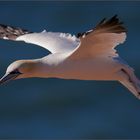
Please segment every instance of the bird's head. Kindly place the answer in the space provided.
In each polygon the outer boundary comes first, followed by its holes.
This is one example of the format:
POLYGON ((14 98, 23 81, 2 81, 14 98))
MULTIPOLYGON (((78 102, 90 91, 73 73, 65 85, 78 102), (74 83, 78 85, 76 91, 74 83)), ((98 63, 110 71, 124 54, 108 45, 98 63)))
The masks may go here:
POLYGON ((9 65, 6 71, 6 73, 0 80, 0 84, 3 84, 8 82, 12 80, 24 78, 35 77, 36 70, 38 65, 39 64, 34 61, 28 60, 19 60, 17 61, 16 61, 9 65))

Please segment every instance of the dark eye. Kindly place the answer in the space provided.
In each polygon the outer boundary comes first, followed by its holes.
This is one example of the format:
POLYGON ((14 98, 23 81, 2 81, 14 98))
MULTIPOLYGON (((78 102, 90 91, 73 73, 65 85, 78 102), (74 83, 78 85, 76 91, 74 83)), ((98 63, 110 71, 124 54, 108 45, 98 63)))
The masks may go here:
POLYGON ((21 71, 20 73, 18 69, 15 70, 9 73, 12 74, 22 74, 21 71))

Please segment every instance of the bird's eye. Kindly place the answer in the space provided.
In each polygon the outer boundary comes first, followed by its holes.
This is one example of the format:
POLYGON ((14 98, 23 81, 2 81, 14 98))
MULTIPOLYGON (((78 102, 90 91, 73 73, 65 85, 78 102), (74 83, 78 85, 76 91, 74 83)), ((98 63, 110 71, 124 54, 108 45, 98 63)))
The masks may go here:
POLYGON ((21 72, 17 69, 11 72, 9 73, 12 74, 21 74, 21 72))

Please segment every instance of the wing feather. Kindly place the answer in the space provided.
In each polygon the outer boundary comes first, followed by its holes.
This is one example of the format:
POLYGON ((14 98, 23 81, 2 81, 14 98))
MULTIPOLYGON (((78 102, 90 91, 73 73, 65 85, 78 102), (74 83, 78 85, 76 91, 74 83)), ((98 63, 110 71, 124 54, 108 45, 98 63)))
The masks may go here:
POLYGON ((80 43, 80 39, 79 39, 73 35, 73 37, 71 34, 61 33, 57 32, 59 33, 49 32, 44 31, 40 33, 36 33, 26 34, 18 37, 16 40, 21 41, 25 41, 26 43, 30 43, 35 44, 44 48, 48 50, 52 53, 65 53, 73 51, 80 43))
POLYGON ((33 33, 27 30, 16 27, 6 25, 0 24, 0 38, 5 39, 14 40, 18 37, 22 35, 28 34, 31 33, 33 33))
POLYGON ((78 33, 77 37, 70 34, 62 33, 58 33, 48 32, 44 31, 39 33, 34 33, 27 30, 15 27, 0 24, 0 38, 5 39, 7 39, 17 41, 25 41, 26 43, 30 43, 38 45, 48 50, 52 53, 61 53, 70 52, 71 54, 69 58, 93 57, 100 56, 98 55, 107 56, 114 56, 118 55, 116 52, 115 47, 119 44, 124 42, 126 38, 126 28, 124 27, 122 22, 120 22, 116 15, 111 18, 112 19, 106 20, 105 18, 93 29, 86 32, 80 33, 78 33))
POLYGON ((117 45, 122 43, 125 41, 126 37, 126 28, 124 27, 122 22, 120 22, 116 15, 112 17, 112 18, 108 20, 104 19, 93 29, 89 31, 79 34, 78 35, 79 39, 80 37, 81 45, 78 47, 77 47, 73 53, 74 54, 71 54, 70 58, 74 58, 89 57, 96 57, 100 55, 101 56, 118 56, 115 49, 114 49, 117 45))
POLYGON ((80 41, 76 36, 66 33, 60 33, 46 32, 45 30, 42 32, 38 33, 34 33, 27 30, 16 27, 0 24, 0 38, 2 39, 6 39, 16 41, 25 41, 27 43, 31 43, 42 47, 48 50, 52 53, 63 53, 72 51, 79 45, 80 41))

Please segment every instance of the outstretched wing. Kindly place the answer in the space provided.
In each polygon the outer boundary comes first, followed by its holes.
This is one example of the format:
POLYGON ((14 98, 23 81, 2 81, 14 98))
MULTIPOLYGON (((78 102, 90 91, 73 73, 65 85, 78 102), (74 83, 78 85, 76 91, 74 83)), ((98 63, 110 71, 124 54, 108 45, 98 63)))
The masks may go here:
POLYGON ((119 44, 124 42, 126 38, 126 30, 124 26, 122 25, 123 23, 119 21, 118 17, 117 19, 117 14, 110 19, 108 20, 104 19, 93 29, 89 31, 82 33, 78 33, 77 37, 80 38, 81 43, 75 50, 71 55, 69 58, 74 58, 89 57, 106 56, 118 56, 115 49, 114 48, 119 44))
POLYGON ((66 33, 58 33, 48 32, 44 31, 39 33, 34 33, 23 29, 10 26, 0 24, 0 38, 5 39, 13 40, 14 41, 25 41, 26 43, 30 43, 38 45, 48 50, 52 53, 61 53, 73 51, 79 44, 80 42, 80 38, 79 40, 76 36, 66 33))

